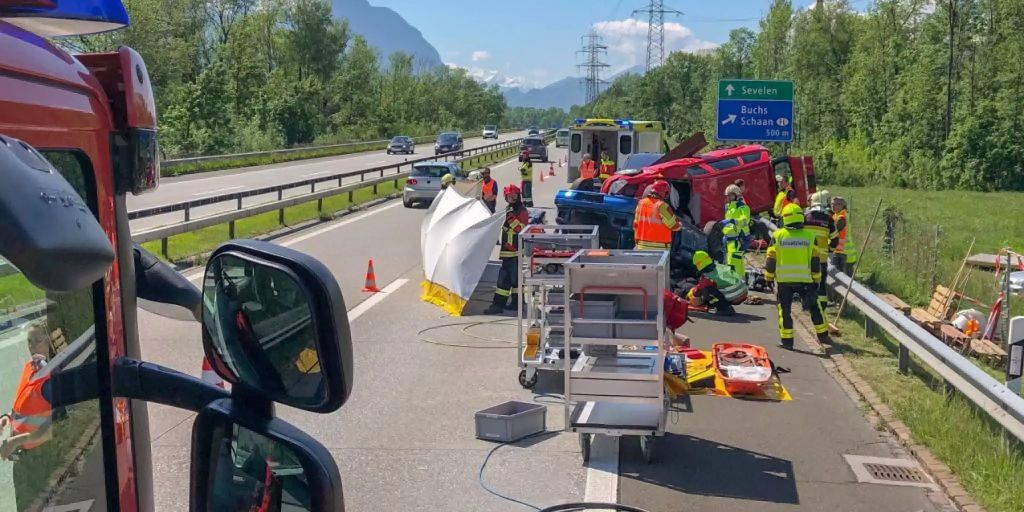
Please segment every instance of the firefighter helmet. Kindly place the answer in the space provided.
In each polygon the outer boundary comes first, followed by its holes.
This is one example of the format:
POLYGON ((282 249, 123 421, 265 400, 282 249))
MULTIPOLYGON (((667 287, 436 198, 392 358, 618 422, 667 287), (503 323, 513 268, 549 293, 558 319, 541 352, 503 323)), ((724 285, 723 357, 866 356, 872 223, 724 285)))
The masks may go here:
POLYGON ((517 195, 521 194, 521 189, 517 186, 513 184, 508 184, 504 189, 503 193, 506 197, 513 194, 517 195))
POLYGON ((804 221, 804 213, 802 208, 797 203, 792 203, 783 208, 782 213, 782 221, 785 226, 789 226, 797 224, 802 224, 804 221))
POLYGON ((724 194, 725 196, 734 195, 738 197, 742 194, 739 186, 735 184, 732 184, 725 188, 724 194))
POLYGON ((655 196, 663 200, 667 200, 671 192, 671 188, 667 182, 663 180, 657 180, 646 188, 644 195, 646 197, 655 196))

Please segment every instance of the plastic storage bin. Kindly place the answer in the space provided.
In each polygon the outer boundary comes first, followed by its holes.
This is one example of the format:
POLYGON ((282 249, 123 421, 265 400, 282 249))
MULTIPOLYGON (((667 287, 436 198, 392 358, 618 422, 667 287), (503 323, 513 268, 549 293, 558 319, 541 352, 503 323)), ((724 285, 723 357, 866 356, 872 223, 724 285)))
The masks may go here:
POLYGON ((475 413, 476 436, 480 439, 502 442, 513 442, 535 433, 544 431, 546 427, 546 409, 545 405, 514 401, 510 401, 483 410, 475 413))
MULTIPOLYGON (((572 296, 570 304, 571 316, 589 319, 614 319, 617 312, 617 297, 613 295, 589 294, 585 296, 581 314, 581 307, 578 296, 572 296)), ((573 336, 578 337, 607 338, 614 338, 613 324, 588 324, 582 323, 574 326, 573 336)))

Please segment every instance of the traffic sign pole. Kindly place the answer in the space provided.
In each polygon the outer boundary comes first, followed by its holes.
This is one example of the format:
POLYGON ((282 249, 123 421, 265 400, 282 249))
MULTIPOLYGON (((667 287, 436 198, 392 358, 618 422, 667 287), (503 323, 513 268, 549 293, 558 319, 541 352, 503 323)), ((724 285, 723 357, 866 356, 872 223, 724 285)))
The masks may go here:
POLYGON ((724 141, 753 141, 786 143, 793 141, 793 100, 794 86, 792 81, 780 80, 727 80, 719 80, 716 122, 716 139, 724 141))

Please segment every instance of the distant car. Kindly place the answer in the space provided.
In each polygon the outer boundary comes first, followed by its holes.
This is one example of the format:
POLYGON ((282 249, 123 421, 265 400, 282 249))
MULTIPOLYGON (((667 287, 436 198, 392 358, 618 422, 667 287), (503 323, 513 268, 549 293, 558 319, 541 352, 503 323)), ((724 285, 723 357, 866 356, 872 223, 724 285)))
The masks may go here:
POLYGON ((441 190, 441 178, 447 174, 452 174, 456 180, 466 180, 466 175, 460 166, 453 162, 422 162, 414 165, 407 180, 403 193, 403 205, 409 209, 416 203, 424 203, 428 204, 434 200, 441 190))
POLYGON ((530 160, 538 159, 543 162, 548 162, 548 156, 546 141, 541 137, 527 137, 523 139, 519 150, 528 152, 530 160))
POLYGON ((482 134, 482 138, 486 139, 491 138, 498 140, 498 129, 496 125, 485 125, 482 134))
POLYGON ((568 147, 569 141, 570 133, 568 129, 560 129, 556 131, 555 138, 555 147, 568 147))
POLYGON ((434 147, 435 151, 435 155, 463 150, 463 143, 461 134, 454 132, 443 132, 438 136, 434 147))
POLYGON ((535 135, 539 135, 539 130, 536 126, 532 126, 528 128, 527 135, 530 136, 535 135))
POLYGON ((415 143, 412 138, 405 136, 394 136, 390 142, 386 150, 387 154, 415 154, 415 143))

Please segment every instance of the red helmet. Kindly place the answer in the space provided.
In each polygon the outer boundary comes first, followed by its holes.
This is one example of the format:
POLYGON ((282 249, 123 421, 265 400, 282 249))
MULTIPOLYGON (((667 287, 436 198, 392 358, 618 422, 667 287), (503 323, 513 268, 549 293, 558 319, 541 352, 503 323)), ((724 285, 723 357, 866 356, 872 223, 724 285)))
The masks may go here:
POLYGON ((665 180, 657 180, 646 188, 644 196, 648 196, 653 195, 662 199, 667 199, 670 194, 670 186, 665 180))
POLYGON ((521 191, 519 187, 513 184, 510 184, 505 187, 503 192, 505 197, 512 194, 521 194, 521 191))

